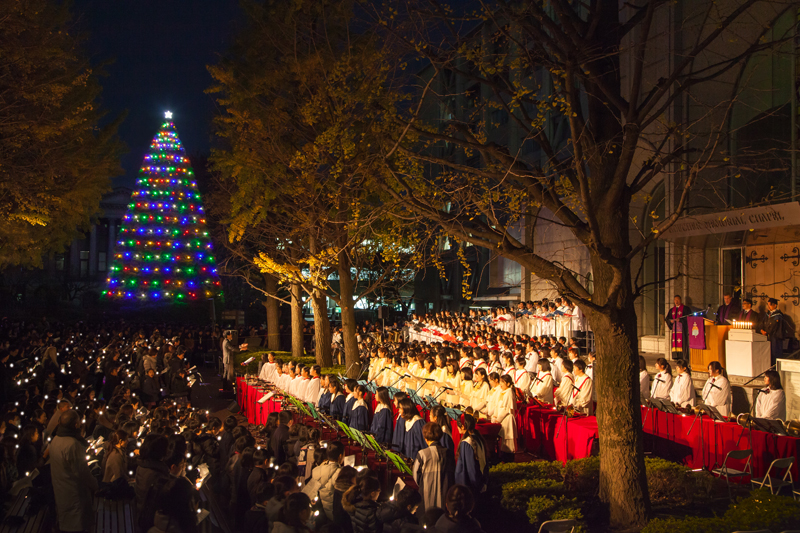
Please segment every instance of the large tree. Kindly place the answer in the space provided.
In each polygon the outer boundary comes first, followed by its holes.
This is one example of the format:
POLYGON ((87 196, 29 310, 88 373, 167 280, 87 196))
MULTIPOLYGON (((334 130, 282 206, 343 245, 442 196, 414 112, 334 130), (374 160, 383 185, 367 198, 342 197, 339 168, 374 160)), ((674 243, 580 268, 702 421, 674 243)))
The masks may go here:
POLYGON ((351 2, 309 0, 290 3, 279 1, 244 4, 249 24, 224 60, 209 69, 218 84, 210 91, 220 95, 219 102, 226 112, 216 119, 225 148, 214 151, 212 159, 223 180, 230 182, 229 240, 253 242, 257 251, 248 259, 262 271, 292 285, 295 302, 302 288, 308 295, 314 308, 318 347, 324 348, 325 364, 330 365, 330 337, 327 325, 327 298, 333 299, 341 310, 345 359, 349 375, 360 372, 355 319, 355 303, 399 276, 408 276, 408 263, 412 256, 403 249, 411 237, 386 217, 385 194, 373 182, 385 172, 377 129, 391 126, 383 119, 380 89, 390 67, 376 60, 371 37, 351 32, 351 2))
POLYGON ((770 39, 760 30, 794 2, 745 0, 697 3, 644 0, 629 2, 554 0, 477 0, 474 10, 436 0, 415 0, 373 8, 376 27, 398 51, 398 65, 412 64, 406 87, 415 96, 395 118, 395 134, 385 142, 386 162, 392 176, 385 187, 403 207, 398 216, 426 221, 457 238, 519 263, 528 274, 542 278, 581 307, 594 333, 599 364, 595 371, 600 439, 600 496, 609 506, 611 524, 620 528, 640 528, 649 515, 639 402, 637 317, 634 302, 644 289, 635 269, 650 244, 686 211, 699 175, 730 166, 725 135, 734 91, 721 81, 753 54, 780 45, 792 32, 770 39), (529 229, 538 218, 541 224, 568 229, 592 263, 593 292, 586 287, 580 273, 536 249, 529 229), (666 215, 645 226, 636 221, 633 204, 668 176, 666 215), (673 110, 677 104, 703 110, 701 120, 686 120, 673 110), (717 89, 713 103, 697 94, 717 89))
POLYGON ((97 125, 102 115, 98 109, 99 85, 91 67, 80 47, 80 38, 73 27, 66 3, 47 0, 10 1, 0 4, 0 221, 0 267, 16 264, 31 266, 39 265, 44 253, 59 250, 73 240, 79 228, 87 227, 92 216, 98 214, 101 196, 109 188, 110 178, 120 173, 119 160, 121 146, 116 137, 116 122, 102 129, 97 125))

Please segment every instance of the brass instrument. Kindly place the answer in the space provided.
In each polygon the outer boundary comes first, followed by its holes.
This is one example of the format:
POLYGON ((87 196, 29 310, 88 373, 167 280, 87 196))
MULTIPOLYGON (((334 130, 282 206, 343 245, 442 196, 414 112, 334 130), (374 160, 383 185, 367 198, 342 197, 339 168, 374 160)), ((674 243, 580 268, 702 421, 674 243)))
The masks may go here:
POLYGON ((736 423, 742 427, 748 429, 752 429, 754 425, 754 421, 752 415, 749 413, 740 413, 736 419, 736 423))
POLYGON ((796 419, 794 420, 788 420, 783 422, 787 435, 793 437, 800 437, 800 420, 796 419))

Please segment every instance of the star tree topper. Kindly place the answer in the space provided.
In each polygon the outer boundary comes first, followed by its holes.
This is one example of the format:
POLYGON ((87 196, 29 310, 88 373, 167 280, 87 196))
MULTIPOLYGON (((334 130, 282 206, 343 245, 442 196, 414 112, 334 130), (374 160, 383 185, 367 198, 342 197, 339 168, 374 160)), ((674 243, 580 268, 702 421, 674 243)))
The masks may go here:
POLYGON ((174 114, 170 111, 166 111, 165 114, 165 118, 168 119, 172 119, 173 115, 174 114))

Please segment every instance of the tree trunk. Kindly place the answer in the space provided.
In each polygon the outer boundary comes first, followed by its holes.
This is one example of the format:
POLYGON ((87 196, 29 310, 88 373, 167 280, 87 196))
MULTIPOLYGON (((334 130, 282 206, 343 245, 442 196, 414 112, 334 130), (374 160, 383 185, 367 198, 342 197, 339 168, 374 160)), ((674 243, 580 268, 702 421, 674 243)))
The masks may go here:
POLYGON ((293 282, 291 285, 291 340, 292 338, 291 347, 292 357, 300 357, 304 355, 304 343, 303 328, 304 322, 302 308, 301 287, 299 283, 293 282))
POLYGON ((319 290, 315 289, 312 295, 312 303, 314 315, 314 323, 316 354, 316 360, 317 364, 323 367, 328 367, 333 366, 331 344, 331 334, 330 323, 327 310, 327 296, 319 290))
MULTIPOLYGON (((598 402, 597 416, 600 446, 600 499, 608 505, 610 525, 619 530, 639 530, 648 522, 650 511, 650 504, 643 453, 643 439, 638 372, 638 346, 637 323, 629 264, 615 268, 593 253, 591 259, 595 290, 592 298, 595 303, 605 306, 605 312, 586 312, 595 336, 597 359, 596 382, 598 402)), ((623 257, 631 250, 627 236, 628 212, 625 206, 617 206, 599 222, 604 242, 609 243, 612 253, 617 257, 623 257)))
POLYGON ((351 276, 349 259, 344 252, 339 252, 338 268, 340 287, 340 300, 342 327, 342 333, 345 356, 346 374, 348 378, 357 378, 361 368, 357 342, 356 337, 356 327, 353 298, 354 290, 353 280, 351 276))
POLYGON ((266 320, 267 329, 267 350, 280 351, 279 307, 279 301, 276 299, 278 290, 278 281, 276 277, 266 273, 263 274, 265 283, 266 291, 270 296, 263 302, 266 309, 267 321, 266 320))

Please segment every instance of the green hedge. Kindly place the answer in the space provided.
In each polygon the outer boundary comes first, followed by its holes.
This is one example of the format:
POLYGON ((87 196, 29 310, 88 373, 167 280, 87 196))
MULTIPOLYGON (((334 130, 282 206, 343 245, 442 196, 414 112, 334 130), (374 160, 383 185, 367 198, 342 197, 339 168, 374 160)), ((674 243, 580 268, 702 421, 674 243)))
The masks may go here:
MULTIPOLYGON (((529 521, 534 524, 547 520, 570 518, 581 520, 585 509, 583 505, 598 501, 600 460, 597 456, 567 462, 566 466, 557 461, 540 461, 525 463, 503 463, 490 468, 490 492, 505 510, 515 512, 525 510, 529 521)), ((650 496, 653 507, 673 507, 710 502, 713 495, 725 492, 724 482, 706 472, 693 472, 681 465, 658 458, 646 457, 645 462, 650 496)))
POLYGON ((730 533, 737 531, 768 529, 775 531, 781 531, 792 528, 796 528, 800 522, 800 503, 790 497, 773 495, 767 490, 760 489, 752 492, 751 495, 730 506, 723 516, 708 518, 689 517, 679 518, 654 519, 643 529, 641 533, 730 533))

